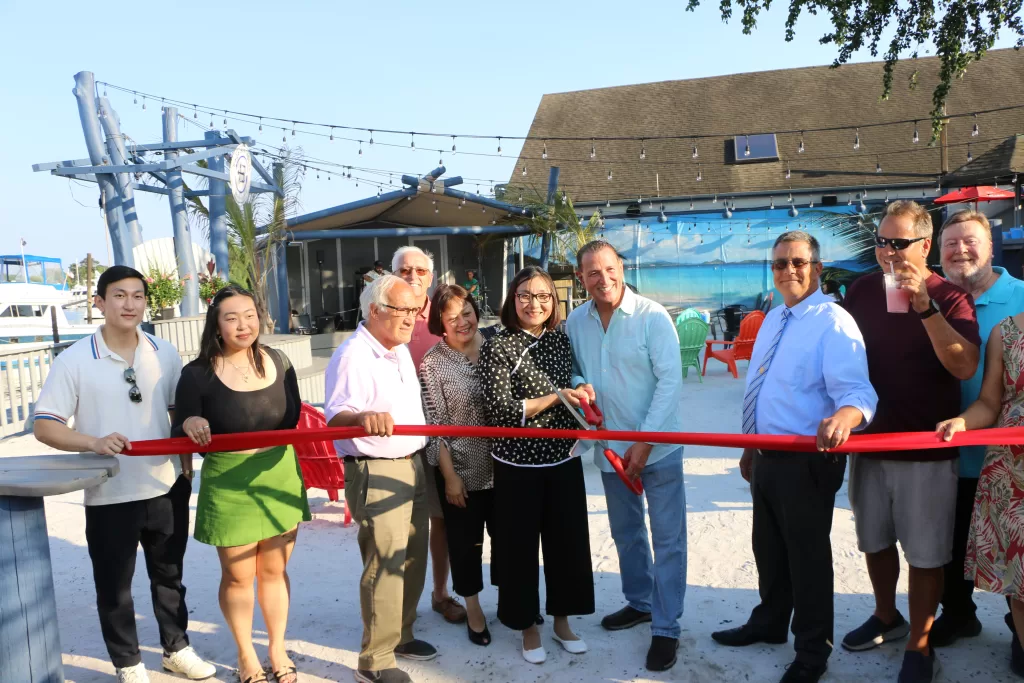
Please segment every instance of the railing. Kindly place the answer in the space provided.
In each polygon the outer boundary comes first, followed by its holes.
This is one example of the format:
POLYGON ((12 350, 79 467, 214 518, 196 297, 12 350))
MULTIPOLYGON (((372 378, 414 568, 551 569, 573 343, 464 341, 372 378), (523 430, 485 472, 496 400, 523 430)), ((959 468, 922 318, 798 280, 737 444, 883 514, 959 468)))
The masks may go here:
POLYGON ((31 418, 43 384, 49 372, 50 367, 56 355, 73 343, 69 341, 58 344, 46 343, 19 345, 18 350, 5 350, 0 346, 0 438, 22 431, 31 418))

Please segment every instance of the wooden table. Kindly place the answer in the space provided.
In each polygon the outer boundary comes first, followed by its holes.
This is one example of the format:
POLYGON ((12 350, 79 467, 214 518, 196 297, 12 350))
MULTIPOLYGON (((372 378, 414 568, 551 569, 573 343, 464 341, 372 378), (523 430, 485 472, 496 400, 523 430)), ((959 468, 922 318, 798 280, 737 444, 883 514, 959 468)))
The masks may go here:
POLYGON ((118 474, 119 466, 116 457, 69 453, 56 455, 0 458, 0 681, 24 683, 63 683, 64 679, 51 562, 43 496, 62 494, 95 486, 118 474))

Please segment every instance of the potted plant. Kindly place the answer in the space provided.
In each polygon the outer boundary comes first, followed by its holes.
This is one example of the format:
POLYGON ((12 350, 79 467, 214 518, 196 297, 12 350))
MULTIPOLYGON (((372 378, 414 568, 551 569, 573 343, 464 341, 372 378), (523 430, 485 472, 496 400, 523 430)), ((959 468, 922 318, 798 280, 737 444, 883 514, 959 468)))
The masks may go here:
POLYGON ((212 260, 207 263, 207 273, 199 274, 199 295, 208 306, 218 291, 229 283, 214 274, 215 266, 215 262, 212 260))
POLYGON ((150 310, 152 319, 168 320, 174 317, 174 306, 182 300, 185 279, 178 279, 175 273, 162 273, 159 269, 151 268, 147 278, 148 290, 147 303, 150 310))

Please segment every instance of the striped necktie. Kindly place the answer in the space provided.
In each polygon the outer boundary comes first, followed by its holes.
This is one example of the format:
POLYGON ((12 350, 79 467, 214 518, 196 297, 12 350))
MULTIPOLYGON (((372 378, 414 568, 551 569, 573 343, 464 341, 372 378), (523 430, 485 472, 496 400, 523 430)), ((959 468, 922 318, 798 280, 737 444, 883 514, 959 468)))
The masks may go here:
POLYGON ((746 388, 743 406, 743 433, 748 434, 756 433, 756 407, 757 399, 760 389, 763 384, 791 314, 790 308, 782 308, 782 323, 760 365, 757 371, 757 375, 746 388))

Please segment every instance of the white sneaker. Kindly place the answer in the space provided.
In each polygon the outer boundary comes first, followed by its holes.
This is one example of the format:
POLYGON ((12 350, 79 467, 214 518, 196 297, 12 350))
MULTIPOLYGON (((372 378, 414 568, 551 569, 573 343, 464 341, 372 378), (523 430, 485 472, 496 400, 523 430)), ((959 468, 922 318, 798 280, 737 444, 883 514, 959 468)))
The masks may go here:
POLYGON ((139 664, 130 667, 116 668, 116 674, 118 683, 149 683, 149 679, 144 664, 140 662, 139 664))
POLYGON ((164 654, 162 661, 163 668, 169 672, 182 674, 192 680, 200 680, 212 677, 216 674, 216 667, 212 664, 201 659, 191 646, 187 647, 170 655, 164 654))

